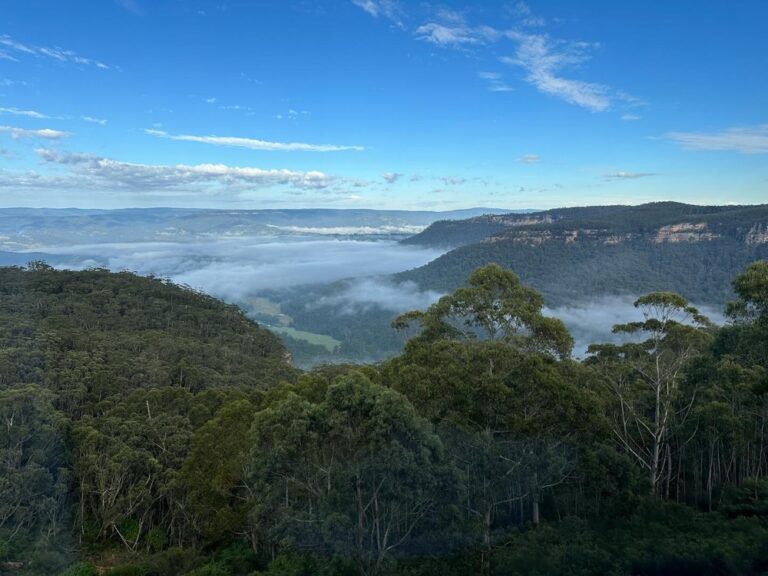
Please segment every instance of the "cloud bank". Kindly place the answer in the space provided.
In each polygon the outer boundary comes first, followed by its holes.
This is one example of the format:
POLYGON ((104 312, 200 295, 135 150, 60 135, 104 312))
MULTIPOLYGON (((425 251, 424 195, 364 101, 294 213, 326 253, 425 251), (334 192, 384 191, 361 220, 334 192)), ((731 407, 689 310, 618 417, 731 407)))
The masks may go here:
POLYGON ((200 191, 201 187, 209 193, 248 188, 284 185, 300 189, 322 189, 330 186, 338 179, 319 171, 295 171, 284 169, 265 169, 254 167, 240 167, 221 164, 173 165, 154 165, 123 162, 90 154, 61 152, 50 149, 40 148, 35 151, 44 162, 67 167, 72 170, 70 185, 101 189, 120 189, 141 192, 162 190, 167 191, 200 191))
MULTIPOLYGON (((262 290, 276 290, 311 284, 328 283, 346 279, 390 274, 423 265, 441 255, 444 251, 403 246, 393 241, 374 241, 334 240, 319 238, 288 239, 243 238, 190 243, 131 243, 42 247, 35 250, 64 257, 58 267, 79 269, 103 265, 112 270, 127 270, 169 278, 176 283, 185 284, 230 302, 240 301, 262 290)), ((370 292, 374 302, 383 303, 388 299, 394 300, 395 289, 370 292)), ((406 287, 411 303, 421 301, 412 287, 406 287)), ((361 303, 365 292, 358 289, 356 301, 361 303)))

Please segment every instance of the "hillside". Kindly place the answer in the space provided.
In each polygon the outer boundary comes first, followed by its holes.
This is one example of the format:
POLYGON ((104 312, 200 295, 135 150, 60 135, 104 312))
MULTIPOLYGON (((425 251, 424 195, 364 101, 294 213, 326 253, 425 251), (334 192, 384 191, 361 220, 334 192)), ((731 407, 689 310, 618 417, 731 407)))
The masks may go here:
POLYGON ((716 328, 697 315, 692 324, 677 321, 696 313, 677 295, 651 294, 637 302, 649 317, 620 327, 647 341, 597 345, 582 363, 568 358, 573 342, 560 319, 546 315, 542 297, 506 269, 493 265, 474 270, 465 286, 422 311, 407 312, 396 323, 411 335, 402 354, 374 366, 326 366, 299 375, 288 366, 281 344, 231 306, 160 280, 104 271, 58 272, 41 263, 0 272, 0 574, 24 576, 235 576, 252 575, 427 576, 580 574, 651 575, 674 574, 761 574, 768 568, 768 492, 766 442, 766 337, 768 329, 768 261, 756 262, 735 278, 730 327, 716 328), (377 536, 378 527, 393 535, 391 547, 377 536))
POLYGON ((496 262, 515 271, 522 279, 542 292, 550 305, 559 305, 574 299, 602 295, 637 294, 654 290, 676 290, 697 303, 721 305, 731 297, 730 279, 749 262, 768 256, 768 205, 713 207, 664 202, 635 206, 615 206, 557 209, 526 215, 485 216, 453 223, 437 222, 407 242, 416 245, 453 245, 458 247, 425 266, 397 275, 396 279, 416 281, 423 289, 448 291, 460 286, 474 268, 490 262, 496 262))
POLYGON ((100 401, 135 390, 177 386, 194 392, 224 386, 264 389, 293 374, 286 351, 278 337, 249 320, 237 309, 205 295, 156 279, 99 270, 75 272, 55 270, 43 264, 35 264, 31 270, 14 267, 0 268, 0 386, 27 384, 41 385, 56 394, 67 412, 77 412, 94 400, 100 401))

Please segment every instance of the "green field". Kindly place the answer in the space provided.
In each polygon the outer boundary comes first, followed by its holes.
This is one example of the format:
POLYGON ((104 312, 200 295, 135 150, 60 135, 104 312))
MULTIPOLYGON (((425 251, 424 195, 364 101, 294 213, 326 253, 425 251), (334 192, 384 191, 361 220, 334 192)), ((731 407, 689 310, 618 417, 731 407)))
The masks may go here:
POLYGON ((331 336, 298 330, 290 327, 263 326, 266 328, 278 334, 285 335, 298 340, 302 340, 314 345, 323 346, 329 353, 333 353, 342 343, 331 336))

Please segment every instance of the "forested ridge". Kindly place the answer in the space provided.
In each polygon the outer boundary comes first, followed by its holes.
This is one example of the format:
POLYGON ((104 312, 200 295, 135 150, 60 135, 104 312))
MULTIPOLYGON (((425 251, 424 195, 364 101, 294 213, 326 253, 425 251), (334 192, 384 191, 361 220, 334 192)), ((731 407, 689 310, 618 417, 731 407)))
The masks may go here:
POLYGON ((643 319, 614 327, 627 338, 625 344, 593 344, 585 361, 571 359, 573 339, 560 320, 544 315, 544 297, 507 268, 492 263, 473 270, 466 282, 425 310, 401 314, 392 325, 407 342, 403 354, 376 365, 325 366, 306 373, 292 368, 280 341, 231 306, 161 280, 99 270, 64 273, 40 263, 0 270, 0 573, 88 575, 327 575, 768 574, 768 260, 755 260, 734 274, 727 326, 718 329, 682 296, 670 291, 654 291, 636 300, 643 319))
POLYGON ((698 303, 722 307, 733 295, 729 281, 751 261, 768 257, 768 206, 697 206, 671 202, 659 202, 636 206, 611 206, 557 209, 527 214, 487 215, 460 221, 440 221, 402 242, 415 245, 446 246, 455 248, 426 266, 396 275, 396 279, 416 281, 423 289, 450 291, 462 285, 474 268, 494 261, 511 269, 545 296, 549 305, 556 306, 607 295, 637 294, 660 290, 675 291, 698 303))

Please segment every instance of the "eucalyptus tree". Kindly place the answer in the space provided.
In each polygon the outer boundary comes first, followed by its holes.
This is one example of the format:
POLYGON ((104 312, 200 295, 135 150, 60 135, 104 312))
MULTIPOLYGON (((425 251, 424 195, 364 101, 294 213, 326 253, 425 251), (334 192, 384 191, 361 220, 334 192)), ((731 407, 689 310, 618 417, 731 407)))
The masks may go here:
POLYGON ((249 463, 251 491, 254 495, 253 518, 266 529, 271 541, 282 547, 317 551, 352 558, 363 575, 380 574, 392 556, 407 550, 409 544, 441 514, 440 501, 449 501, 455 490, 456 477, 446 462, 440 440, 402 394, 373 383, 360 373, 352 373, 330 385, 318 404, 291 392, 256 414, 250 436, 251 444, 249 463))
MULTIPOLYGON (((69 531, 69 485, 71 475, 66 458, 65 436, 66 418, 52 406, 53 395, 38 386, 29 384, 0 389, 0 557, 23 566, 44 551, 48 557, 61 555, 61 550, 72 544, 67 537, 69 531)), ((54 571, 56 566, 47 566, 47 570, 54 571)))
POLYGON ((523 285, 515 274, 494 264, 475 270, 464 287, 440 299, 425 311, 408 312, 395 319, 394 328, 417 333, 408 341, 403 355, 387 363, 382 371, 384 381, 410 398, 419 411, 434 422, 464 480, 461 508, 469 525, 475 527, 482 549, 480 572, 489 572, 495 534, 502 534, 510 525, 539 524, 541 496, 572 479, 578 464, 574 440, 591 425, 596 430, 600 428, 596 396, 577 382, 586 371, 568 359, 574 341, 560 320, 543 316, 543 298, 533 289, 523 285))
POLYGON ((668 479, 665 488, 668 492, 673 457, 670 436, 673 428, 684 423, 694 405, 695 389, 686 395, 682 395, 683 370, 691 359, 705 350, 711 341, 711 323, 681 295, 668 292, 656 292, 640 297, 633 305, 642 312, 643 320, 614 326, 613 333, 629 335, 635 340, 622 344, 602 344, 589 346, 590 362, 601 367, 615 401, 612 413, 614 435, 620 444, 647 472, 651 489, 655 494, 660 492, 662 478, 668 479))
POLYGON ((523 285, 514 273, 496 264, 489 264, 475 270, 467 280, 467 285, 443 297, 425 311, 413 311, 400 315, 393 323, 394 328, 406 331, 415 327, 420 331, 419 340, 433 340, 444 339, 467 340, 488 339, 503 342, 520 350, 547 354, 559 358, 568 358, 573 346, 573 340, 562 322, 558 319, 544 316, 542 312, 544 304, 543 297, 531 287, 523 285))

